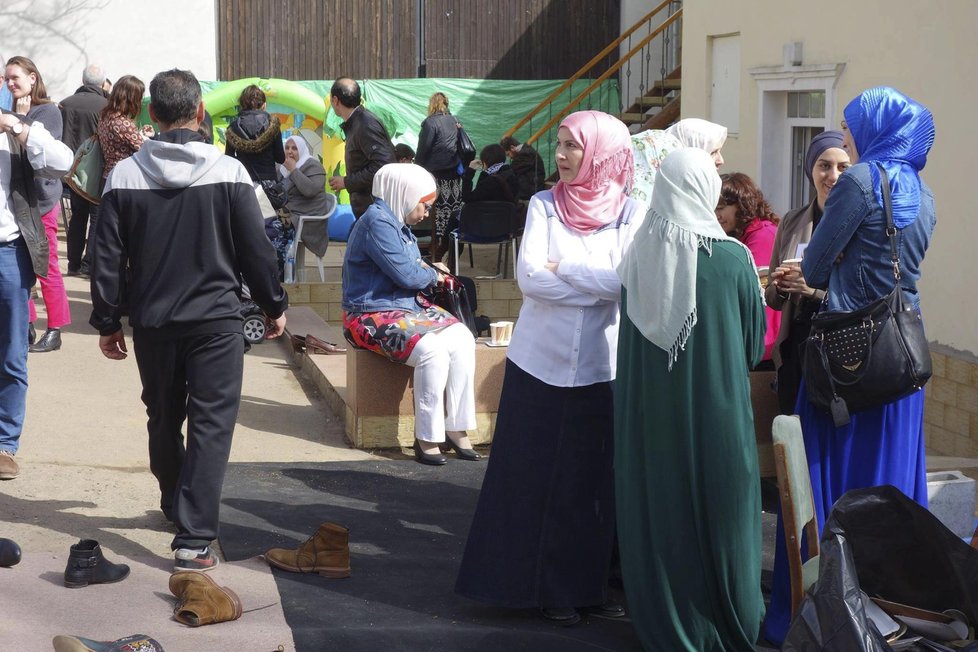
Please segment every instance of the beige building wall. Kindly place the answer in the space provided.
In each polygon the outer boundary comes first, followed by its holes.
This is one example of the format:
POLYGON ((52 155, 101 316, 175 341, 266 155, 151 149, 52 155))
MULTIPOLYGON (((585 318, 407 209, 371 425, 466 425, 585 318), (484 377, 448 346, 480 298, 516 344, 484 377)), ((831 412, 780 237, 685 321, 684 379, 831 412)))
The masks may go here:
MULTIPOLYGON (((725 171, 741 171, 759 179, 762 140, 772 135, 760 133, 761 105, 757 67, 783 67, 783 45, 794 41, 803 43, 802 68, 844 64, 834 90, 835 101, 825 109, 835 116, 831 127, 837 129, 845 104, 863 90, 876 85, 891 85, 926 105, 934 114, 938 134, 922 177, 935 193, 938 225, 923 266, 922 307, 930 339, 978 355, 978 301, 975 297, 978 269, 973 263, 978 240, 974 170, 978 87, 972 81, 978 61, 978 41, 972 32, 978 23, 978 3, 971 0, 944 0, 930 4, 916 0, 862 0, 853 3, 750 0, 688 0, 684 3, 682 117, 710 117, 711 96, 712 40, 714 36, 740 34, 740 132, 730 136, 724 148, 725 171)), ((784 198, 784 188, 762 187, 765 193, 784 198)), ((782 202, 775 208, 783 212, 788 207, 782 202)))
POLYGON ((972 33, 978 22, 978 2, 967 0, 924 2, 917 0, 871 0, 813 3, 796 0, 687 0, 684 4, 682 116, 710 118, 713 105, 725 112, 724 102, 714 103, 713 49, 717 36, 738 35, 740 55, 738 132, 730 135, 724 148, 725 171, 743 171, 759 181, 779 212, 787 209, 785 125, 771 118, 785 107, 778 104, 778 93, 815 82, 827 84, 825 127, 838 128, 844 106, 863 89, 878 85, 892 85, 927 106, 935 116, 937 138, 922 176, 935 193, 938 223, 923 265, 920 287, 928 338, 939 345, 932 347, 935 375, 926 388, 925 429, 929 449, 949 455, 972 456, 978 453, 978 255, 975 166, 977 87, 972 81, 978 61, 978 41, 972 33), (783 49, 787 43, 801 42, 801 66, 793 66, 783 49))

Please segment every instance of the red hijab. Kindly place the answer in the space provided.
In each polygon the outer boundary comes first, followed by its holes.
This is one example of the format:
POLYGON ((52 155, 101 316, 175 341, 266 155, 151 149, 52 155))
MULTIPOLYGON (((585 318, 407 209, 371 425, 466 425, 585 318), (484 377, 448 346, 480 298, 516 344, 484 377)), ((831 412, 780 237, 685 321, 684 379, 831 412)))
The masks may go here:
POLYGON ((627 189, 631 186, 634 172, 633 156, 630 135, 627 128, 621 121, 606 113, 598 111, 582 111, 570 114, 559 126, 568 128, 574 140, 582 146, 584 154, 581 166, 575 179, 571 183, 558 182, 552 191, 554 202, 558 216, 567 227, 582 234, 588 234, 617 219, 625 202, 627 189))

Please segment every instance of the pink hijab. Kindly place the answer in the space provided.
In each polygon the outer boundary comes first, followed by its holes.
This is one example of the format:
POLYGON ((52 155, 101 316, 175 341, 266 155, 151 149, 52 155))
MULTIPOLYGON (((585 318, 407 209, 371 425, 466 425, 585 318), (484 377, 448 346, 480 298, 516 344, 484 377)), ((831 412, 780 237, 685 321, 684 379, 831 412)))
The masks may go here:
POLYGON ((584 234, 588 234, 617 219, 626 200, 626 192, 632 183, 634 171, 633 156, 630 135, 627 128, 621 121, 606 113, 598 111, 582 111, 570 114, 559 126, 569 129, 572 137, 583 147, 584 154, 580 169, 575 179, 570 183, 558 182, 552 191, 557 213, 562 222, 571 229, 584 234))

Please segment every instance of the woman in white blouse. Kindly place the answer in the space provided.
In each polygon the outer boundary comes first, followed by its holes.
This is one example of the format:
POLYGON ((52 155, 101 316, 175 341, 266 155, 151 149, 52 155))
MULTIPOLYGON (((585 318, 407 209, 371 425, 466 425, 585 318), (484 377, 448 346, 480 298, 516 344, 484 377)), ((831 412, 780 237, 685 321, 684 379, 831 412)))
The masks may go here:
POLYGON ((552 190, 538 193, 531 199, 518 264, 518 281, 524 300, 510 346, 491 454, 456 586, 456 593, 497 606, 540 609, 546 618, 568 626, 579 621, 581 609, 612 617, 625 615, 621 606, 606 603, 606 589, 614 538, 613 419, 612 386, 615 372, 620 284, 616 269, 642 216, 637 202, 625 196, 633 178, 633 158, 629 133, 620 121, 603 112, 585 111, 568 115, 558 130, 556 160, 560 181, 552 190))

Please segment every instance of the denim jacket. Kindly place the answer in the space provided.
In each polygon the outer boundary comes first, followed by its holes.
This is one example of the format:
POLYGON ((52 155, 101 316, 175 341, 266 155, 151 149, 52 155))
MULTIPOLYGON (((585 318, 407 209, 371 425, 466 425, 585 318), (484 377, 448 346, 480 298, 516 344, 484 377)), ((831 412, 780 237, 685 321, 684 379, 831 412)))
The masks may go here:
MULTIPOLYGON (((889 238, 886 233, 886 218, 882 207, 876 199, 871 180, 869 164, 860 163, 849 168, 840 178, 828 196, 822 218, 804 254, 801 270, 809 287, 828 290, 828 306, 830 310, 854 310, 886 295, 893 289, 895 281, 892 270, 889 238)), ((913 223, 897 231, 896 239, 905 300, 919 309, 919 299, 916 282, 920 277, 920 267, 936 223, 933 195, 928 186, 921 181, 919 215, 913 223)))
POLYGON ((407 226, 396 219, 391 210, 381 199, 376 200, 355 223, 348 240, 342 274, 343 299, 342 306, 344 311, 354 313, 376 312, 392 310, 418 310, 416 296, 418 291, 434 284, 438 274, 433 268, 423 265, 416 239, 407 226))

